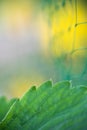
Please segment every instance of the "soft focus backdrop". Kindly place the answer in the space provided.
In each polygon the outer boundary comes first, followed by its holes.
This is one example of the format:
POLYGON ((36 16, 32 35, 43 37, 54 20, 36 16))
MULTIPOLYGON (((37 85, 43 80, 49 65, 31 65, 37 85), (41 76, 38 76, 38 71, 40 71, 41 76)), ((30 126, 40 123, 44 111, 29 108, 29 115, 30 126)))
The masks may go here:
POLYGON ((10 0, 0 0, 0 95, 6 95, 9 97, 20 97, 27 89, 33 85, 40 85, 43 81, 47 80, 52 79, 54 83, 61 80, 72 80, 72 84, 76 85, 79 84, 87 84, 87 19, 86 10, 87 0, 10 0))

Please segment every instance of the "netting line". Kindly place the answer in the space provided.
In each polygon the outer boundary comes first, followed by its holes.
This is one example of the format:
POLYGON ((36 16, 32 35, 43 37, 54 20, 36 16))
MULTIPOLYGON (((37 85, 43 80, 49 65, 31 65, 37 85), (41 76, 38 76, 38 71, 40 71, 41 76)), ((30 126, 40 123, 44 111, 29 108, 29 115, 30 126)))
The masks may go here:
MULTIPOLYGON (((75 0, 75 17, 76 15, 75 20, 75 26, 74 24, 75 29, 74 33, 74 37, 73 40, 74 38, 72 49, 71 55, 73 51, 73 53, 77 51, 76 50, 80 51, 78 50, 84 50, 80 48, 76 49, 75 48, 75 44, 76 32, 76 27, 82 24, 87 24, 87 22, 80 22, 79 24, 78 19, 78 7, 77 9, 78 4, 77 0, 75 0), (75 49, 75 50, 74 51, 74 49, 75 49)), ((84 49, 86 49, 85 47, 84 49)))
MULTIPOLYGON (((75 18, 74 31, 73 39, 72 48, 71 52, 69 53, 70 57, 70 66, 67 74, 70 75, 70 79, 73 78, 79 78, 83 77, 86 72, 87 64, 87 63, 86 63, 84 68, 82 72, 83 73, 81 73, 77 75, 74 75, 73 77, 71 70, 72 72, 73 64, 73 59, 72 58, 73 54, 74 54, 79 51, 87 51, 87 48, 85 47, 75 49, 76 37, 76 29, 79 25, 83 24, 87 24, 87 22, 80 22, 79 24, 78 19, 78 7, 77 9, 78 4, 77 0, 75 0, 74 5, 75 3, 74 7, 75 5, 75 18)), ((86 62, 87 62, 87 61, 86 60, 86 62)))
POLYGON ((78 23, 77 16, 78 18, 77 12, 78 14, 77 10, 78 12, 77 5, 77 0, 75 0, 75 12, 76 16, 75 14, 76 18, 74 19, 76 19, 75 23, 75 27, 76 27, 81 24, 87 24, 87 22, 82 22, 78 23))

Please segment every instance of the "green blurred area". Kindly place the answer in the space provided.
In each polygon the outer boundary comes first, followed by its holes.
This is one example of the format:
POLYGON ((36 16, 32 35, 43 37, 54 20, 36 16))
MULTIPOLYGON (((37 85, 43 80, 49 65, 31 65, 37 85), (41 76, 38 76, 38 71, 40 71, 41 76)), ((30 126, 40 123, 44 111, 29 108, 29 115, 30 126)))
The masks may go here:
MULTIPOLYGON (((65 21, 61 21, 58 23, 59 19, 64 16, 60 16, 64 13, 61 12, 62 9, 66 16, 65 18, 67 19, 70 17, 67 15, 69 11, 70 13, 70 8, 72 8, 73 14, 71 15, 76 15, 75 8, 75 4, 76 3, 71 0, 60 0, 59 2, 56 0, 49 0, 27 1, 11 1, 13 2, 7 1, 2 1, 0 0, 0 5, 1 9, 0 16, 0 35, 1 33, 0 39, 0 43, 1 51, 0 56, 1 54, 0 61, 0 95, 7 95, 8 97, 21 96, 25 90, 26 91, 31 85, 40 85, 43 81, 51 79, 55 82, 68 79, 68 80, 72 80, 73 85, 81 84, 85 85, 86 84, 87 86, 87 49, 86 51, 87 45, 87 41, 86 36, 87 38, 87 32, 86 27, 87 29, 87 24, 81 25, 74 29, 77 31, 73 33, 73 39, 71 40, 69 35, 72 30, 72 28, 68 28, 68 32, 65 25, 65 21), (61 22, 62 24, 66 30, 57 32, 59 27, 57 25, 59 24, 59 26, 61 22), (66 48, 67 45, 73 44, 72 41, 74 42, 75 46, 74 51, 73 49, 68 47, 66 48), (38 22, 41 20, 38 18, 39 13, 41 15, 42 23, 41 25, 38 22), (12 24, 10 28, 14 30, 11 30, 13 34, 10 36, 11 32, 8 32, 11 22, 12 24), (49 31, 47 32, 45 25, 49 26, 48 27, 49 31), (66 35, 64 40, 62 40, 65 34, 68 35, 66 39, 66 35), (59 55, 56 54, 56 51, 62 53, 59 55), (30 27, 28 32, 27 28, 32 25, 32 29, 30 27), (29 11, 31 12, 30 16, 28 19, 29 11), (32 34, 29 41, 29 39, 28 39, 30 34, 32 34), (9 7, 11 7, 12 12, 10 11, 9 7), (33 26, 37 23, 39 24, 36 24, 35 29, 33 26), (44 40, 45 38, 47 39, 48 38, 50 40, 44 40), (30 22, 30 24, 28 27, 28 22, 30 22), (38 31, 39 29, 39 34, 37 37, 38 31), (14 10, 12 10, 12 7, 14 7, 14 10), (10 16, 10 12, 13 13, 10 16), (67 39, 68 37, 69 41, 65 40, 67 39), (9 22, 9 17, 11 20, 9 22), (48 33, 48 32, 50 33, 50 37, 48 33), (41 34, 43 36, 40 36, 40 32, 41 34), (14 43, 9 43, 9 41, 14 43), (10 44, 11 48, 7 46, 9 46, 10 44), (12 39, 13 40, 9 40, 7 39, 12 39), (56 32, 55 30, 54 28, 56 28, 56 32), (22 32, 20 36, 19 34, 22 32), (27 37, 25 36, 27 33, 27 37), (12 20, 11 18, 13 15, 12 20), (19 38, 16 40, 14 39, 19 38), (17 14, 14 13, 17 12, 17 14), (40 27, 43 26, 42 28, 40 27), (24 51, 25 48, 25 53, 24 51)), ((82 17, 82 21, 79 12, 80 8, 77 13, 78 17, 78 22, 86 22, 87 18, 85 14, 86 10, 85 6, 87 1, 85 0, 81 1, 77 0, 77 4, 81 6, 83 10, 81 15, 82 17)), ((78 5, 77 8, 78 10, 78 5)))

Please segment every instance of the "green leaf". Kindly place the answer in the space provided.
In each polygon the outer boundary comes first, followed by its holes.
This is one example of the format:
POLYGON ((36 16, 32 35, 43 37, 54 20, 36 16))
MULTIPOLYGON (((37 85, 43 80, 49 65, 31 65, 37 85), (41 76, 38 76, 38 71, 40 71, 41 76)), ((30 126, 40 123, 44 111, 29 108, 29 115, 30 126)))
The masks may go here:
POLYGON ((70 81, 64 81, 57 83, 54 85, 53 86, 51 81, 47 81, 38 88, 37 88, 34 86, 30 89, 24 95, 21 99, 17 99, 14 103, 10 108, 8 112, 3 119, 0 124, 0 130, 86 130, 87 128, 87 87, 85 86, 80 86, 72 87, 72 85, 70 81))
POLYGON ((10 100, 9 102, 4 96, 0 98, 0 122, 2 120, 8 111, 11 106, 16 100, 15 98, 10 100))

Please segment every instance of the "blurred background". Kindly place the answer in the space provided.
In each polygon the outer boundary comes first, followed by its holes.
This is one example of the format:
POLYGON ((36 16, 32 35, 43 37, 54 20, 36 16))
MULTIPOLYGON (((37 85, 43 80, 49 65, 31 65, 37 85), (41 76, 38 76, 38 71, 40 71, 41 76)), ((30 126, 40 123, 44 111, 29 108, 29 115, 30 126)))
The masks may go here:
POLYGON ((52 79, 54 83, 61 80, 72 80, 72 85, 77 85, 82 84, 87 85, 87 17, 86 10, 87 0, 10 0, 0 0, 0 95, 5 95, 10 98, 11 97, 20 97, 27 89, 33 85, 39 86, 42 82, 47 80, 52 79))

